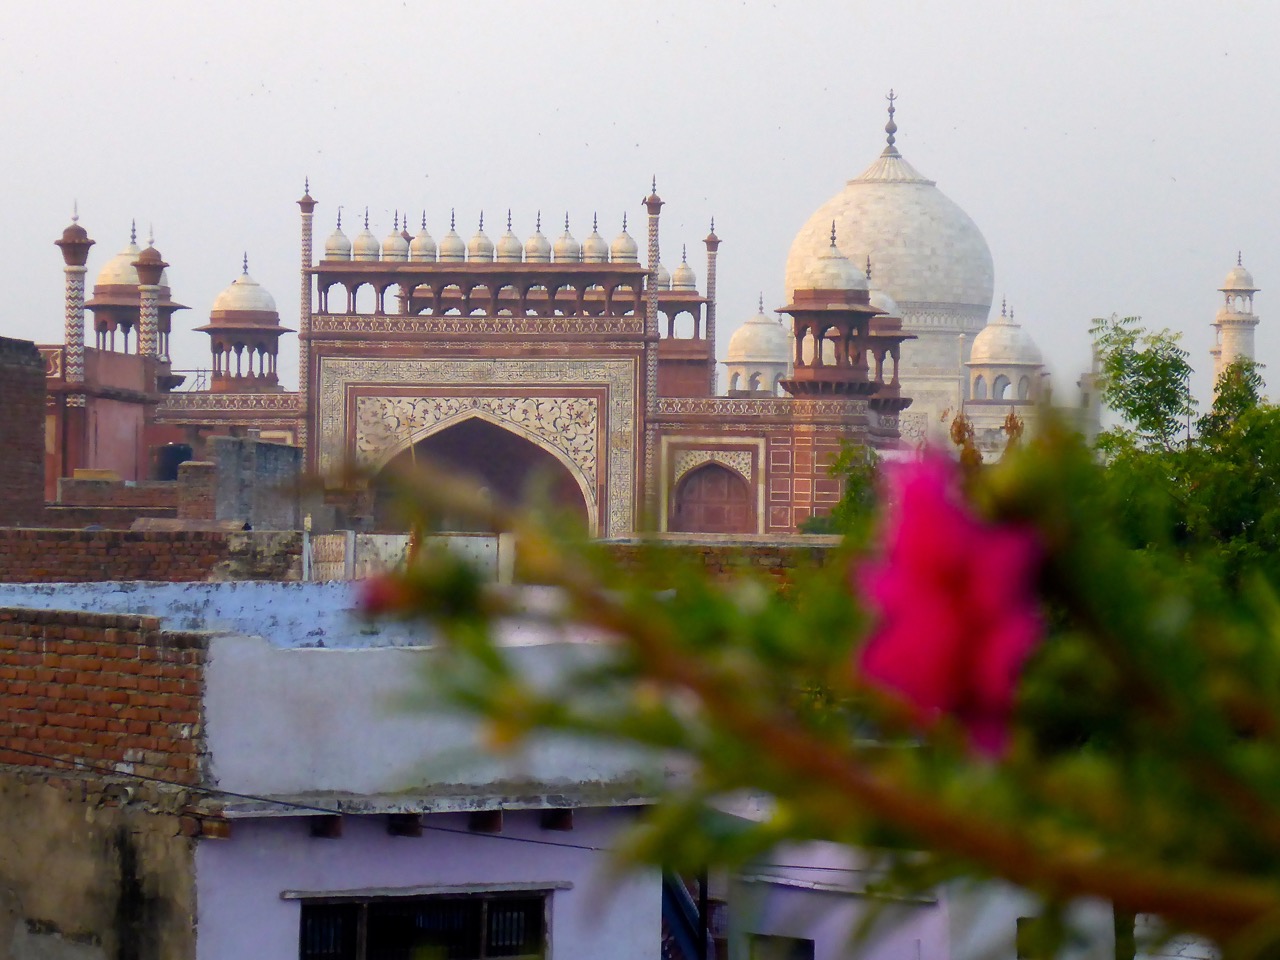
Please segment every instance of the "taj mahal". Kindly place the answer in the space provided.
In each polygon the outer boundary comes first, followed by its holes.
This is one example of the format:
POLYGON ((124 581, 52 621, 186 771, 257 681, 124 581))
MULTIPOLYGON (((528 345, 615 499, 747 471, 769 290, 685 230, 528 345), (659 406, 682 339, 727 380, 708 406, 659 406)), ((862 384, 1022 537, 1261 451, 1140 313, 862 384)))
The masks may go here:
MULTIPOLYGON (((785 274, 785 302, 746 319, 730 336, 722 363, 716 356, 718 248, 714 222, 704 240, 701 284, 686 248, 676 258, 662 244, 662 208, 657 183, 609 241, 594 221, 583 241, 538 220, 523 240, 507 220, 464 239, 453 218, 436 240, 423 217, 416 230, 398 216, 379 240, 366 214, 345 229, 339 212, 316 244, 320 204, 308 187, 298 201, 301 314, 282 319, 270 292, 250 276, 247 262, 192 331, 209 336, 209 367, 198 375, 173 369, 168 350, 180 312, 161 252, 134 236, 86 282, 93 240, 76 218, 56 242, 64 258, 65 332, 63 343, 40 346, 47 367, 47 484, 86 470, 109 472, 123 480, 159 479, 181 459, 200 458, 211 436, 248 433, 301 448, 306 467, 329 477, 355 466, 374 478, 391 464, 431 458, 470 474, 495 493, 517 499, 531 474, 541 475, 555 500, 597 537, 624 537, 639 530, 784 535, 830 510, 842 493, 827 467, 845 443, 888 452, 938 439, 960 412, 972 422, 983 454, 997 456, 1011 411, 1031 428, 1051 389, 1041 352, 1007 304, 995 305, 993 256, 977 224, 899 151, 892 93, 883 147, 867 166, 810 215, 791 243, 785 264, 758 266, 785 274), (283 390, 276 371, 280 349, 298 349, 299 389, 283 390)), ((1223 283, 1215 366, 1252 355, 1254 281, 1239 261, 1223 283)), ((341 520, 366 529, 390 528, 375 480, 341 520)), ((1086 425, 1099 415, 1087 370, 1072 401, 1086 425)))

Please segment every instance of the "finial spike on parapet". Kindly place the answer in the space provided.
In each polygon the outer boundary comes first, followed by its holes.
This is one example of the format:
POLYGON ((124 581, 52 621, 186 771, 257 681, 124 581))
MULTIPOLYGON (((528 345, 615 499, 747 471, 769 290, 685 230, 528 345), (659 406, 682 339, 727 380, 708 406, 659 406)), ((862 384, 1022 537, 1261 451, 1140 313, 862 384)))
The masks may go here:
POLYGON ((136 245, 137 236, 136 235, 136 219, 131 220, 131 225, 130 240, 131 244, 136 245))
POLYGON ((248 274, 247 263, 247 251, 245 251, 242 258, 242 272, 245 276, 248 274))
POLYGON ((897 99, 891 87, 891 89, 887 98, 888 102, 888 121, 886 124, 885 129, 887 136, 887 143, 890 148, 893 148, 895 144, 895 135, 898 129, 894 120, 895 108, 894 103, 897 99))

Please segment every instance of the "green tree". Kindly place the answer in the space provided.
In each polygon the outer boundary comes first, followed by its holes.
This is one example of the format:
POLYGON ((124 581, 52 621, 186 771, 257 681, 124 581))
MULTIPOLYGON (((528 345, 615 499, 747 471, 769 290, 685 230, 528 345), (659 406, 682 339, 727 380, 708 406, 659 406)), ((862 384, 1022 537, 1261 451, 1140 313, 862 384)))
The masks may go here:
POLYGON ((1123 426, 1103 432, 1098 439, 1099 450, 1109 455, 1127 446, 1170 450, 1188 435, 1196 404, 1188 386, 1192 371, 1186 350, 1181 346, 1180 335, 1169 330, 1149 331, 1141 325, 1140 317, 1108 317, 1093 320, 1091 332, 1099 360, 1103 403, 1121 417, 1123 426))

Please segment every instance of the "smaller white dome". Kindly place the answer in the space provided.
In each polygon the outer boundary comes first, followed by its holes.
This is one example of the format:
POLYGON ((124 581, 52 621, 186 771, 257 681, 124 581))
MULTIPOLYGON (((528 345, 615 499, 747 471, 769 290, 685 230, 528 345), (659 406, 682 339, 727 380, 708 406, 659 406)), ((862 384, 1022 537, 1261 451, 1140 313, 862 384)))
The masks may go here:
POLYGON ((660 261, 656 269, 655 284, 658 290, 668 290, 672 289, 672 278, 670 273, 660 261))
POLYGON ((1009 365, 1038 366, 1043 364, 1042 356, 1034 341, 1021 325, 1015 322, 1011 313, 1007 315, 1003 303, 1001 316, 992 318, 974 338, 968 365, 1009 365))
POLYGON ((671 274, 671 289, 676 290, 696 292, 697 288, 695 272, 687 263, 687 250, 682 246, 682 261, 671 274))
POLYGON ((1221 289, 1225 291, 1241 291, 1256 292, 1257 289, 1254 284, 1254 279, 1249 271, 1242 266, 1241 257, 1238 254, 1237 263, 1228 273, 1221 289))
POLYGON ((868 290, 868 284, 864 273, 856 267, 841 253, 836 244, 835 225, 833 221, 831 232, 831 242, 821 255, 801 267, 794 286, 795 289, 835 290, 868 290))
POLYGON ((325 244, 324 260, 351 260, 352 246, 350 239, 346 236, 341 227, 341 212, 339 212, 335 231, 328 237, 325 244))
POLYGON ((610 248, 610 257, 613 262, 633 263, 638 262, 638 244, 627 231, 627 223, 626 216, 624 212, 622 230, 613 241, 610 248))
POLYGON ((506 231, 502 234, 496 243, 496 261, 507 263, 521 263, 523 249, 522 244, 512 230, 511 221, 511 214, 509 209, 508 213, 506 231))
POLYGON ((418 232, 409 244, 409 260, 417 262, 432 262, 436 260, 437 251, 435 241, 427 230, 424 211, 420 228, 418 232))
POLYGON ((476 262, 492 262, 494 258, 494 244, 484 231, 483 224, 483 213, 480 213, 479 227, 468 243, 468 260, 476 262))
POLYGON ((439 262, 460 262, 465 261, 466 249, 464 242, 456 230, 454 214, 451 210, 450 228, 439 243, 438 256, 439 262))
POLYGON ((593 215, 593 230, 584 241, 582 245, 582 259, 586 262, 607 262, 609 258, 609 246, 598 231, 598 219, 593 215))
POLYGON ((352 259, 356 261, 378 261, 381 248, 379 242, 368 226, 368 211, 366 207, 363 230, 353 240, 352 253, 352 259))
POLYGON ((393 223, 393 230, 383 241, 381 251, 383 261, 408 261, 409 251, 410 244, 400 232, 398 210, 393 223))
POLYGON ((550 262, 552 249, 549 241, 542 233, 540 227, 540 211, 537 216, 535 232, 526 242, 524 249, 526 262, 535 263, 543 263, 550 262))
POLYGON ((137 259, 140 249, 135 240, 131 240, 129 244, 104 264, 97 276, 95 285, 126 285, 137 286, 141 282, 133 262, 137 259))
POLYGON ((246 256, 243 273, 216 297, 212 306, 212 312, 244 311, 277 313, 276 304, 272 296, 248 274, 246 256))
POLYGON ((765 314, 761 297, 759 312, 740 326, 730 338, 726 355, 726 364, 756 363, 786 364, 790 359, 792 348, 787 328, 781 323, 765 314))
POLYGON ((897 304, 890 295, 882 291, 872 289, 869 294, 869 298, 871 305, 882 311, 886 316, 900 318, 901 315, 897 304))
POLYGON ((581 247, 571 234, 569 230, 569 219, 566 213, 564 233, 553 244, 553 258, 555 262, 577 262, 581 260, 582 252, 581 247))

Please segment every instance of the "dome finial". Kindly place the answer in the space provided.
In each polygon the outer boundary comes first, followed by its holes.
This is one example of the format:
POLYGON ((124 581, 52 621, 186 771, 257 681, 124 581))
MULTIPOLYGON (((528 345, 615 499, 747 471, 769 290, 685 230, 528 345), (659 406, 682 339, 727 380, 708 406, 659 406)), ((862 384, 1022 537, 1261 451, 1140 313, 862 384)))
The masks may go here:
POLYGON ((834 250, 837 246, 837 237, 836 222, 834 219, 832 222, 830 236, 830 247, 834 250))
POLYGON ((369 209, 367 205, 364 212, 364 228, 367 230, 369 226, 369 209))
POLYGON ((622 221, 622 228, 625 233, 627 229, 627 214, 624 210, 622 221))
POLYGON ((148 233, 147 240, 148 246, 154 246, 154 228, 153 223, 149 223, 148 228, 148 233))
POLYGON ((399 228, 399 224, 398 209, 396 209, 394 213, 393 222, 393 230, 398 232, 399 228))
POLYGON ((872 275, 871 257, 868 255, 866 259, 865 272, 866 278, 869 284, 873 276, 872 275))
POLYGON ((450 229, 453 230, 455 229, 455 209, 451 207, 450 222, 450 229))
POLYGON ((540 228, 541 220, 540 210, 537 211, 535 228, 536 232, 540 232, 540 228))
POLYGON ((890 149, 895 149, 895 135, 898 129, 894 120, 895 108, 894 104, 897 99, 892 87, 887 97, 888 105, 888 121, 886 124, 885 129, 887 136, 887 144, 890 149))
POLYGON ((248 272, 247 265, 247 251, 244 251, 242 259, 242 273, 247 276, 248 272))
POLYGON ((651 193, 656 195, 656 174, 654 174, 652 178, 651 185, 651 193))
POLYGON ((78 200, 73 199, 73 213, 71 219, 73 223, 78 222, 78 200))
POLYGON ((758 312, 762 315, 764 314, 763 301, 763 294, 761 290, 758 299, 758 312))
POLYGON ((598 213, 593 211, 593 232, 598 231, 598 213))
POLYGON ((1011 304, 1009 310, 1009 319, 1011 323, 1014 321, 1014 309, 1011 304))
POLYGON ((1242 266, 1242 251, 1238 250, 1237 261, 1237 266, 1242 266))
POLYGON ((309 176, 304 176, 304 195, 309 195, 309 176))
POLYGON ((340 204, 337 209, 337 229, 341 230, 342 207, 340 204))
POLYGON ((479 215, 479 231, 483 233, 484 225, 484 214, 482 209, 479 215))
POLYGON ((507 230, 511 232, 512 226, 512 217, 511 210, 509 207, 507 214, 507 230))
POLYGON ((1001 313, 1002 318, 1007 316, 1007 300, 1005 296, 1002 296, 1001 313))
POLYGON ((136 245, 137 236, 136 235, 136 219, 131 219, 131 225, 130 240, 131 244, 136 245))
POLYGON ((566 235, 569 231, 569 215, 566 211, 564 225, 566 235))

